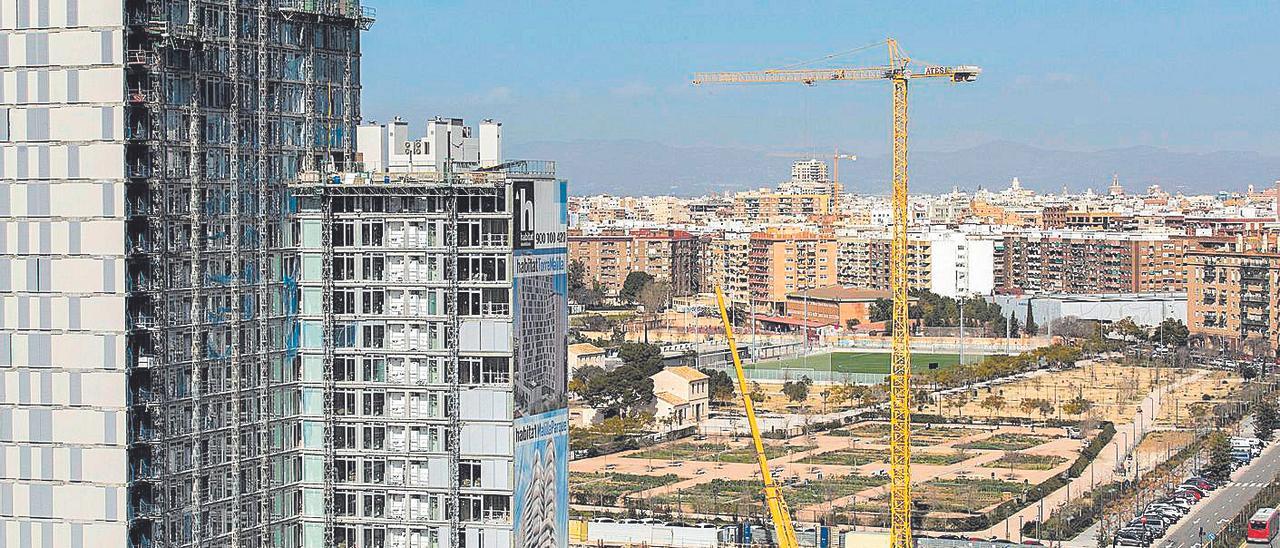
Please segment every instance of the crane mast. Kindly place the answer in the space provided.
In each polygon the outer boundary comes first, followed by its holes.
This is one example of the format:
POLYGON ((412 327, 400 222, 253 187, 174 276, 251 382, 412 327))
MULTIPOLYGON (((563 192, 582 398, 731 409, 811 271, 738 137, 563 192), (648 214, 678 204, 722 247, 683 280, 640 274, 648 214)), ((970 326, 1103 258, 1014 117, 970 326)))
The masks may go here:
POLYGON ((773 480, 758 425, 750 392, 738 352, 734 335, 724 301, 723 289, 717 284, 716 289, 717 302, 729 347, 753 442, 756 457, 761 473, 766 503, 774 524, 778 548, 797 548, 798 544, 788 508, 778 487, 773 480))
MULTIPOLYGON (((799 83, 811 85, 821 82, 888 80, 892 83, 892 153, 893 157, 892 196, 893 223, 891 248, 892 342, 890 381, 890 548, 908 548, 912 546, 910 462, 910 391, 911 371, 909 323, 908 229, 910 221, 909 209, 907 149, 908 125, 908 82, 913 79, 938 78, 960 83, 974 81, 981 72, 979 67, 969 65, 947 66, 925 65, 920 72, 911 71, 912 60, 898 45, 896 40, 890 38, 885 41, 889 55, 889 65, 854 68, 787 69, 740 72, 707 72, 695 74, 694 84, 720 84, 799 83)), ((745 383, 730 332, 729 339, 741 385, 745 383)), ((770 505, 776 527, 781 527, 775 507, 770 505)), ((728 317, 721 304, 722 317, 729 333, 728 317)), ((749 417, 754 431, 754 417, 747 397, 749 417)), ((772 483, 765 469, 766 493, 772 483)), ((786 527, 790 527, 790 516, 784 516, 786 527)), ((766 467, 761 449, 760 464, 766 467)), ((717 287, 718 299, 723 300, 717 287)))

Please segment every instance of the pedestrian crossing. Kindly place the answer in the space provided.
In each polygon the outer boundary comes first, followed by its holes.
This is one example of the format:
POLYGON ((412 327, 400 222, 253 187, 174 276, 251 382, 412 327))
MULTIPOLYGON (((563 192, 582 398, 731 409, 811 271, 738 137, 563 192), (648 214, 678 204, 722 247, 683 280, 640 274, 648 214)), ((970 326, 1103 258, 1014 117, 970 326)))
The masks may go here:
POLYGON ((1230 481, 1225 484, 1225 486, 1230 487, 1240 487, 1259 488, 1264 487, 1269 484, 1266 482, 1242 482, 1230 481))

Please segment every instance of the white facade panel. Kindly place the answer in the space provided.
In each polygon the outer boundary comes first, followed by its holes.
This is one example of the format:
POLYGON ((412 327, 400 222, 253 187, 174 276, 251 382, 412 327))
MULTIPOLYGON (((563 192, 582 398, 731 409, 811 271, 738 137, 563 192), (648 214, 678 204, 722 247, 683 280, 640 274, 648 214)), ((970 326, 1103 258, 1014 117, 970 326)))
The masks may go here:
POLYGON ((114 119, 119 117, 118 109, 114 107, 80 106, 62 106, 50 108, 49 118, 51 136, 54 140, 67 141, 86 141, 104 138, 103 117, 102 108, 113 108, 111 115, 113 120, 108 134, 110 139, 118 139, 123 137, 119 121, 114 119))
MULTIPOLYGON (((121 32, 117 30, 92 30, 84 29, 49 33, 49 62, 54 65, 67 65, 78 66, 103 64, 103 59, 110 59, 112 63, 120 63, 122 54, 116 52, 123 49, 120 43, 121 32), (104 52, 102 35, 99 33, 110 33, 110 50, 104 52)), ((82 5, 109 4, 108 2, 81 2, 82 5)), ((11 49, 10 54, 12 59, 15 52, 11 49)), ((117 5, 116 10, 122 11, 117 5)))

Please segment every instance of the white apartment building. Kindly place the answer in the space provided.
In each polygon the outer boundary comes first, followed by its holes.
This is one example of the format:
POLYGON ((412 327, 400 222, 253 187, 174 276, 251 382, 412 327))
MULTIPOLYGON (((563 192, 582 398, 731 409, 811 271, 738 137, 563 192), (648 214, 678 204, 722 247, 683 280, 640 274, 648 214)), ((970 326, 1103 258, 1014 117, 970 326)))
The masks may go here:
POLYGON ((566 183, 554 179, 554 163, 514 162, 500 170, 434 169, 316 175, 291 186, 297 201, 300 389, 304 495, 332 502, 335 544, 353 547, 446 548, 454 546, 563 548, 568 542, 568 488, 566 183), (333 460, 333 477, 307 477, 307 462, 333 460))

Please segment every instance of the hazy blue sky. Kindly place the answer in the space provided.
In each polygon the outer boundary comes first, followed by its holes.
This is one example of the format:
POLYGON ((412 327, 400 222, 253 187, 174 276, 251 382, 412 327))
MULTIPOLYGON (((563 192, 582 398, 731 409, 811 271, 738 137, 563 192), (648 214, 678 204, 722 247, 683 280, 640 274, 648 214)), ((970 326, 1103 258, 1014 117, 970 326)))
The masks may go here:
MULTIPOLYGON (((886 83, 692 88, 689 81, 693 71, 771 68, 896 37, 913 57, 940 64, 978 64, 986 71, 978 82, 960 87, 934 81, 912 87, 912 146, 917 150, 949 150, 1001 139, 1075 151, 1148 144, 1183 151, 1249 150, 1270 153, 1280 150, 1280 4, 1272 2, 879 2, 470 2, 411 0, 364 0, 378 10, 378 21, 364 37, 364 113, 367 120, 405 115, 419 132, 423 118, 437 114, 502 120, 509 142, 636 139, 683 145, 720 145, 782 150, 843 148, 868 155, 887 150, 889 89, 886 83)), ((883 63, 883 49, 850 57, 849 66, 883 63)))

